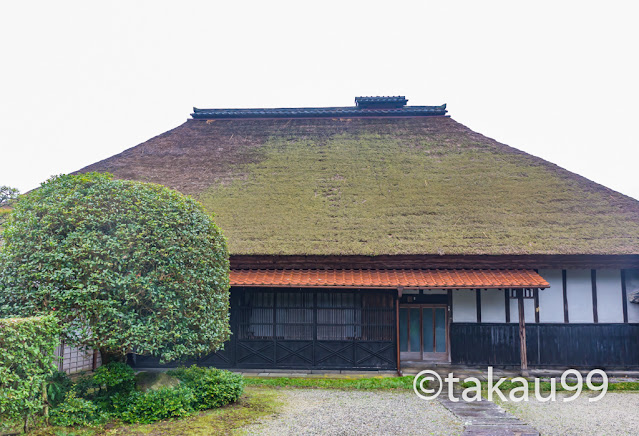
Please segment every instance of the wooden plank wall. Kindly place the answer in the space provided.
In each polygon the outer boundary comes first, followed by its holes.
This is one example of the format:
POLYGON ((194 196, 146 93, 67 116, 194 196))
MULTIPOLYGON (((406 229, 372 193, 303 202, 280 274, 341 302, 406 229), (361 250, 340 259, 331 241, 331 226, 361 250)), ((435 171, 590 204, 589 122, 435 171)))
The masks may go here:
MULTIPOLYGON (((639 324, 526 324, 528 358, 529 366, 545 366, 591 368, 639 368, 639 324)), ((520 366, 518 326, 514 324, 498 324, 452 323, 451 328, 451 362, 455 364, 477 365, 520 366)))

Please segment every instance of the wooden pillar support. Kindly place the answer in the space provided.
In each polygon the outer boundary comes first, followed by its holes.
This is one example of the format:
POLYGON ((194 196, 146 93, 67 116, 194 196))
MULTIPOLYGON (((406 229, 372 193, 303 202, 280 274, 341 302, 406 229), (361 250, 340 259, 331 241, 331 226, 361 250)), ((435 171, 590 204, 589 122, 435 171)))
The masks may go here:
POLYGON ((401 368, 400 349, 400 337, 399 314, 399 306, 402 289, 398 287, 398 292, 396 300, 395 298, 396 332, 396 343, 397 365, 397 373, 399 377, 403 375, 401 368))
POLYGON ((517 293, 519 316, 519 327, 520 349, 521 367, 521 371, 523 376, 528 376, 527 348, 526 343, 525 315, 524 306, 524 289, 518 289, 517 293))

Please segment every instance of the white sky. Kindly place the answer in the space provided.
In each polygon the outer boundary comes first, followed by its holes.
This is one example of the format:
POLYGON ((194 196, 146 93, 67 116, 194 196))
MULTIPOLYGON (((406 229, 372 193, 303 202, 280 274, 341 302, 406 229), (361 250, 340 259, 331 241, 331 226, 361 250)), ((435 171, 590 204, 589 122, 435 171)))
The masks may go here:
POLYGON ((27 191, 51 175, 70 172, 114 154, 179 125, 188 118, 192 107, 258 107, 349 106, 356 95, 405 95, 413 106, 448 103, 449 114, 456 120, 485 135, 548 160, 639 200, 639 142, 635 131, 639 117, 639 8, 631 1, 539 1, 535 2, 487 1, 357 2, 353 1, 291 2, 203 2, 121 1, 100 2, 86 1, 1 1, 0 10, 0 182, 27 191))

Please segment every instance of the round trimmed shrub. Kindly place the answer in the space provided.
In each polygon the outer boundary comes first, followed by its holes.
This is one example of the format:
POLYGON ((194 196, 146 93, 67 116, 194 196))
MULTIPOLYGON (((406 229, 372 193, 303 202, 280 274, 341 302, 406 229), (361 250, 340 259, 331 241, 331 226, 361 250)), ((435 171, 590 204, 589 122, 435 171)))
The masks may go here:
POLYGON ((0 258, 0 314, 24 315, 45 314, 54 311, 60 319, 66 344, 100 349, 104 363, 121 359, 129 352, 160 357, 164 362, 216 352, 229 337, 229 264, 226 240, 212 218, 199 203, 190 197, 160 185, 115 179, 109 174, 89 173, 54 177, 18 199, 3 234, 4 244, 0 258))

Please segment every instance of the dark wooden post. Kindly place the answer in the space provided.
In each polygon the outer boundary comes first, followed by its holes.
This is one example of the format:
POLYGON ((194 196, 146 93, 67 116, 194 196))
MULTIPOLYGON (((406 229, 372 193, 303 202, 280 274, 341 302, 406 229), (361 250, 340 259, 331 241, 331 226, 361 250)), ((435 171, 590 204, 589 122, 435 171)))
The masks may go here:
POLYGON ((92 369, 94 372, 97 368, 98 355, 99 351, 96 349, 93 350, 92 363, 92 369))
POLYGON ((524 302, 524 289, 518 289, 517 294, 519 314, 519 327, 520 349, 521 367, 521 371, 523 376, 528 376, 527 352, 526 341, 525 319, 524 302))
POLYGON ((399 307, 401 295, 402 295, 403 287, 398 287, 397 291, 397 296, 395 301, 396 331, 396 341, 397 363, 397 372, 398 376, 404 376, 401 370, 400 347, 400 336, 399 313, 399 307))
POLYGON ((60 344, 60 358, 58 366, 58 370, 60 371, 64 371, 64 366, 65 346, 65 342, 63 339, 60 344))

